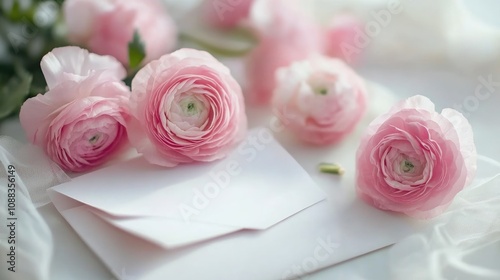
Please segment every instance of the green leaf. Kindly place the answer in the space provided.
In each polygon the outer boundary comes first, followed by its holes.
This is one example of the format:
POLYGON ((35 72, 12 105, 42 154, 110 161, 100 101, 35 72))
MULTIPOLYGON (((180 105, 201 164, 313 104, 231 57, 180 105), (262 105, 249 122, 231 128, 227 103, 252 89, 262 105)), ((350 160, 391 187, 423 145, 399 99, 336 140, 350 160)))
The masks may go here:
POLYGON ((0 86, 0 120, 1 120, 9 116, 18 110, 27 97, 29 93, 32 80, 32 75, 26 71, 23 67, 18 64, 15 68, 15 74, 10 76, 11 77, 2 75, 1 79, 2 83, 0 86))
POLYGON ((145 47, 143 42, 140 37, 140 35, 137 30, 135 30, 132 41, 128 44, 129 63, 129 67, 130 69, 134 69, 140 66, 146 55, 145 47))
POLYGON ((15 0, 13 4, 11 9, 7 15, 8 15, 9 19, 16 21, 21 20, 23 16, 23 12, 21 9, 21 7, 19 1, 15 0))
POLYGON ((249 29, 242 27, 238 27, 227 30, 216 28, 206 24, 203 20, 203 9, 193 9, 191 16, 185 17, 180 26, 180 44, 186 47, 201 48, 216 56, 235 57, 242 57, 254 49, 258 42, 258 40, 253 33, 249 29))
POLYGON ((227 31, 204 27, 200 27, 197 29, 193 29, 188 32, 180 34, 180 39, 185 43, 191 43, 204 49, 214 55, 218 55, 228 57, 242 57, 249 53, 257 44, 257 40, 250 31, 240 28, 227 31))
POLYGON ((4 5, 3 9, 9 9, 10 7, 10 10, 4 10, 4 15, 10 20, 14 22, 28 21, 32 22, 36 9, 35 3, 31 2, 30 2, 28 7, 22 7, 20 2, 23 0, 14 0, 11 6, 7 7, 10 5, 4 5))

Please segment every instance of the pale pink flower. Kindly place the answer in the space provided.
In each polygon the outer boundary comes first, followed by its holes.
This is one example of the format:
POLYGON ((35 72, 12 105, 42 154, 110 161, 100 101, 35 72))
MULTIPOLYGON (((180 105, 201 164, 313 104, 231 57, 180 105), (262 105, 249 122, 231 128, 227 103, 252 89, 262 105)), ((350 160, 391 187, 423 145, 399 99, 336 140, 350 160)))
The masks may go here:
POLYGON ((122 65, 113 57, 90 54, 85 50, 75 47, 64 47, 55 49, 43 57, 41 67, 47 82, 49 89, 44 95, 40 94, 26 101, 21 108, 20 120, 29 141, 43 148, 49 157, 67 171, 79 172, 89 170, 107 161, 126 141, 126 119, 128 115, 127 101, 129 96, 129 89, 119 80, 125 77, 126 72, 122 65))
POLYGON ((418 218, 431 218, 443 212, 462 189, 470 184, 474 177, 477 167, 477 158, 472 129, 467 120, 458 112, 452 109, 444 109, 441 114, 437 113, 433 104, 428 98, 421 96, 414 96, 394 106, 390 112, 379 117, 371 123, 362 139, 357 154, 357 165, 356 169, 357 191, 360 197, 371 205, 381 209, 404 213, 410 216, 418 218))
POLYGON ((130 104, 132 116, 129 127, 129 133, 130 141, 147 160, 155 164, 170 167, 178 164, 199 161, 212 161, 225 157, 245 135, 247 127, 247 122, 241 89, 239 85, 231 75, 229 69, 222 64, 207 52, 190 49, 182 49, 150 63, 140 70, 132 82, 132 95, 130 104))
POLYGON ((289 67, 279 69, 277 75, 278 84, 274 92, 273 107, 282 121, 298 138, 307 143, 318 145, 327 145, 339 142, 354 129, 366 111, 366 91, 364 81, 348 66, 342 60, 320 56, 316 56, 308 60, 295 62, 289 67))
POLYGON ((253 104, 265 105, 269 103, 272 97, 272 93, 276 86, 276 70, 282 67, 288 66, 294 61, 308 58, 314 52, 304 51, 296 47, 271 38, 262 40, 259 44, 249 55, 247 59, 246 66, 247 87, 245 92, 245 96, 248 101, 253 104))
POLYGON ((321 54, 342 59, 351 64, 357 62, 361 54, 361 50, 352 55, 352 49, 356 44, 356 37, 361 26, 361 22, 355 18, 347 15, 335 16, 327 27, 321 26, 319 22, 310 17, 304 10, 307 0, 254 0, 250 13, 249 23, 259 41, 258 45, 248 55, 246 65, 246 75, 247 87, 245 91, 246 98, 252 103, 263 105, 268 104, 272 97, 272 93, 276 86, 275 76, 277 68, 286 67, 295 61, 308 59, 314 55, 321 54))
POLYGON ((353 16, 345 15, 340 15, 333 18, 329 25, 327 27, 325 31, 326 54, 333 57, 339 58, 350 64, 353 64, 359 61, 362 53, 357 47, 356 52, 352 50, 356 48, 356 37, 359 31, 363 27, 362 22, 353 16))
POLYGON ((202 4, 202 11, 204 19, 211 25, 216 27, 223 28, 233 28, 237 26, 242 20, 246 19, 249 15, 250 9, 252 4, 254 0, 204 0, 202 4))
POLYGON ((145 46, 146 56, 144 63, 156 59, 169 52, 175 47, 177 39, 177 31, 174 22, 160 0, 66 0, 63 7, 65 20, 68 30, 68 38, 73 43, 86 46, 93 52, 104 55, 111 55, 118 59, 123 65, 128 65, 128 44, 133 38, 134 30, 138 32, 145 46))
POLYGON ((295 1, 291 1, 277 0, 273 1, 261 0, 255 0, 254 4, 251 11, 251 24, 260 42, 256 48, 247 56, 246 72, 248 87, 246 90, 246 97, 250 102, 258 104, 268 104, 272 97, 272 92, 276 86, 275 73, 278 68, 288 66, 294 61, 306 59, 311 55, 317 53, 323 53, 325 46, 322 30, 318 24, 301 12, 295 1))

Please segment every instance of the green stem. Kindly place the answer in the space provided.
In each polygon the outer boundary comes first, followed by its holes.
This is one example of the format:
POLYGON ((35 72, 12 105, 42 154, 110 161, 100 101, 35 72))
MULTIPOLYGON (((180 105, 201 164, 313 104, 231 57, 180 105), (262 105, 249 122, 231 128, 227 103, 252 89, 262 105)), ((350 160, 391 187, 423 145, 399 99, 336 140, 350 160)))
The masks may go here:
POLYGON ((337 175, 339 175, 341 176, 345 174, 345 170, 341 166, 337 164, 325 163, 320 163, 318 166, 320 172, 325 173, 337 175))
POLYGON ((200 47, 209 52, 216 55, 228 57, 241 57, 246 55, 252 48, 242 49, 235 49, 225 48, 219 45, 214 44, 201 39, 186 33, 182 33, 179 35, 179 39, 185 41, 193 43, 200 46, 200 47))

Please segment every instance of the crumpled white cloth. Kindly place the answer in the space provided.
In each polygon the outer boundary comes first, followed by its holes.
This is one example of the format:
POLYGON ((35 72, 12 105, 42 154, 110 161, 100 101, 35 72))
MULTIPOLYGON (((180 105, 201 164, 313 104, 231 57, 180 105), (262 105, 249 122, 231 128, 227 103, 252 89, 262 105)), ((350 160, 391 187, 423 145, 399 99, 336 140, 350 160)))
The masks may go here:
POLYGON ((487 280, 500 279, 500 163, 484 157, 479 157, 478 174, 476 181, 457 196, 449 210, 444 214, 436 218, 428 229, 422 233, 411 236, 393 246, 390 250, 390 265, 392 279, 423 280, 472 280, 476 279, 487 280))
POLYGON ((11 138, 1 136, 0 141, 0 218, 2 225, 0 229, 0 253, 2 261, 0 265, 0 279, 13 280, 50 280, 50 269, 54 245, 51 230, 36 209, 50 202, 46 192, 49 187, 68 181, 69 177, 54 163, 49 160, 38 147, 22 144, 11 138), (15 205, 14 216, 17 220, 6 220, 10 215, 8 208, 8 165, 15 166, 15 205), (10 253, 11 246, 15 246, 15 273, 7 269, 12 265, 5 262, 6 255, 10 253), (15 238, 10 238, 10 230, 3 223, 15 222, 15 238))

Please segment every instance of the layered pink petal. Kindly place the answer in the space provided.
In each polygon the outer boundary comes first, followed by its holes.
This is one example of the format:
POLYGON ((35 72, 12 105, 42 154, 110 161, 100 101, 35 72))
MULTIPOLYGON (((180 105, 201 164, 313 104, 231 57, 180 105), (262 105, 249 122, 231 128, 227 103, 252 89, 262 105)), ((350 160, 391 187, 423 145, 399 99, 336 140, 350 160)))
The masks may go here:
POLYGON ((136 76, 132 82, 132 94, 130 104, 130 109, 133 116, 128 123, 130 141, 145 158, 152 163, 169 167, 182 163, 197 161, 211 161, 225 157, 242 138, 247 126, 243 99, 240 87, 231 75, 228 69, 207 53, 190 49, 182 49, 146 65, 136 76))
POLYGON ((120 63, 114 58, 110 56, 102 56, 90 53, 86 50, 78 47, 63 47, 54 49, 43 57, 41 63, 41 67, 49 89, 51 89, 55 87, 63 81, 71 80, 77 82, 82 80, 94 73, 99 72, 103 72, 111 78, 118 80, 124 79, 126 75, 126 71, 120 63))
POLYGON ((122 107, 119 102, 113 102, 108 99, 100 97, 91 97, 75 102, 64 108, 50 124, 47 134, 47 142, 45 148, 49 156, 57 163, 66 170, 76 172, 85 171, 100 165, 106 161, 125 143, 126 137, 126 108, 122 107))
POLYGON ((318 145, 326 145, 338 143, 354 129, 366 110, 366 89, 362 79, 342 61, 322 56, 317 56, 308 60, 295 62, 291 66, 279 69, 277 77, 278 84, 274 92, 273 107, 278 114, 281 120, 298 138, 307 143, 318 145))
POLYGON ((120 79, 125 69, 112 57, 101 57, 73 47, 66 47, 57 49, 45 56, 42 66, 48 80, 52 80, 50 90, 43 95, 41 94, 29 99, 23 104, 20 114, 20 121, 29 141, 43 148, 48 155, 65 170, 77 172, 89 170, 103 163, 116 153, 126 140, 126 131, 125 126, 128 115, 128 101, 130 92, 120 79))
POLYGON ((415 96, 395 105, 388 114, 382 115, 371 123, 362 139, 357 154, 357 167, 356 171, 357 191, 362 199, 380 209, 401 212, 413 217, 422 218, 431 218, 443 212, 459 192, 471 182, 475 174, 476 166, 476 153, 470 125, 462 115, 450 109, 445 109, 442 114, 436 113, 433 102, 422 96, 415 96))

